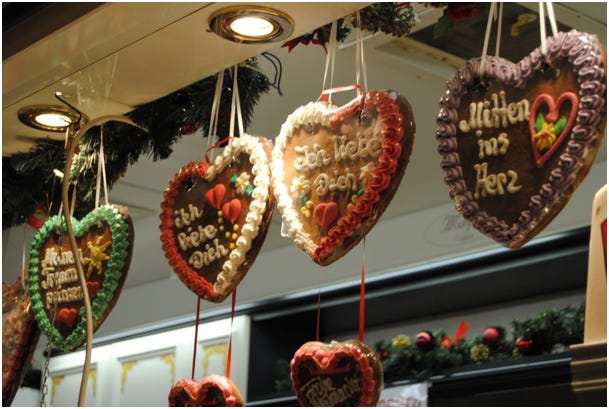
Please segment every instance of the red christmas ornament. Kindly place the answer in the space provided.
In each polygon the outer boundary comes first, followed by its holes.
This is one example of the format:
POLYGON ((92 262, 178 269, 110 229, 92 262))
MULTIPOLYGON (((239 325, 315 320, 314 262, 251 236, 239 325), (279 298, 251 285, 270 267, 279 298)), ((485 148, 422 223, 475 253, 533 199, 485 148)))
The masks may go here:
POLYGON ((496 344, 499 340, 501 336, 500 332, 497 328, 493 327, 487 327, 483 332, 483 336, 482 334, 484 344, 488 345, 492 345, 496 344))
POLYGON ((416 335, 415 343, 420 350, 426 351, 430 350, 434 347, 435 343, 435 340, 432 334, 428 331, 423 331, 416 335))
POLYGON ((533 345, 533 341, 531 340, 525 340, 519 337, 515 342, 517 348, 520 353, 525 353, 529 351, 532 347, 533 345))

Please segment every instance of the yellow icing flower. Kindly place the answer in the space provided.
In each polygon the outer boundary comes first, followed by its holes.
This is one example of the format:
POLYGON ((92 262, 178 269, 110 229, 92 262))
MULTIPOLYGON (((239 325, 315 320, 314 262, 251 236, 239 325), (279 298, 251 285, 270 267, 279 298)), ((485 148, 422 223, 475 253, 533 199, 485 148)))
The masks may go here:
POLYGON ((246 172, 242 172, 237 178, 235 182, 235 188, 236 192, 240 194, 244 194, 246 189, 249 184, 250 186, 250 175, 246 172))
POLYGON ((392 339, 392 346, 396 348, 405 348, 409 347, 412 343, 410 337, 406 335, 401 334, 396 336, 392 339))
POLYGON ((376 167, 376 164, 372 162, 368 162, 367 164, 360 169, 360 174, 359 178, 361 181, 365 183, 371 178, 374 171, 376 167))
POLYGON ((550 149, 556 140, 556 131, 553 123, 549 123, 549 124, 544 121, 541 125, 541 130, 533 135, 536 142, 537 150, 542 151, 548 149, 550 149))
POLYGON ((291 192, 296 194, 298 200, 310 192, 310 181, 304 176, 301 176, 293 178, 292 183, 290 189, 291 192))

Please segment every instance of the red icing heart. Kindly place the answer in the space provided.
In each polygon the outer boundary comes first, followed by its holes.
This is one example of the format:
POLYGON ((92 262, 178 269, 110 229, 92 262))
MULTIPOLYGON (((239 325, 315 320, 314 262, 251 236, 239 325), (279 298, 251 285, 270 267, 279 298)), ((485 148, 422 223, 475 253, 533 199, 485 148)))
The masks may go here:
POLYGON ((162 248, 173 270, 187 287, 201 297, 212 302, 222 302, 234 290, 250 268, 262 245, 267 234, 273 211, 273 196, 271 187, 270 156, 272 145, 268 139, 246 135, 231 140, 213 164, 194 162, 182 167, 170 182, 161 205, 160 225, 162 248))
POLYGON ((579 102, 577 95, 571 92, 563 92, 555 103, 553 96, 546 94, 541 94, 536 98, 531 107, 529 121, 529 127, 531 138, 531 143, 535 158, 535 162, 538 168, 542 168, 549 157, 561 146, 562 142, 571 131, 577 113, 579 102), (570 102, 570 107, 567 121, 562 130, 556 138, 552 145, 543 155, 541 154, 535 137, 538 133, 535 129, 536 120, 543 105, 547 106, 548 112, 545 116, 545 120, 548 124, 555 125, 560 118, 560 108, 565 102, 570 102))
POLYGON ((241 207, 242 207, 240 199, 233 199, 222 206, 223 215, 227 218, 233 223, 237 220, 241 212, 241 207))
POLYGON ((362 239, 378 221, 391 201, 402 179, 412 151, 415 126, 411 109, 407 100, 395 92, 372 90, 338 108, 322 102, 308 104, 299 108, 288 117, 275 141, 273 156, 274 189, 278 207, 290 238, 318 264, 328 265, 342 257, 362 239))
POLYGON ((200 382, 190 379, 184 379, 175 383, 171 388, 168 399, 170 407, 183 407, 187 406, 192 407, 198 406, 227 407, 243 406, 244 402, 241 394, 238 388, 229 378, 218 375, 211 375, 206 377, 200 382))
POLYGON ((351 340, 341 343, 334 341, 329 344, 315 341, 306 343, 296 352, 291 362, 291 380, 298 399, 301 406, 320 406, 324 407, 345 406, 360 406, 371 407, 376 406, 383 386, 383 372, 378 355, 367 345, 359 341, 351 340))
POLYGON ((206 202, 216 209, 220 209, 223 200, 226 194, 226 187, 222 184, 218 184, 206 192, 205 196, 206 202))
POLYGON ((78 315, 78 310, 75 308, 64 308, 60 309, 57 315, 57 320, 65 325, 71 328, 74 324, 74 322, 78 315))
POLYGON ((487 57, 482 81, 480 77, 480 59, 469 60, 447 83, 447 92, 440 102, 441 109, 437 118, 438 128, 436 134, 444 177, 457 210, 479 231, 509 248, 519 248, 538 234, 559 214, 588 173, 601 145, 606 124, 606 69, 605 52, 595 36, 573 30, 547 39, 547 57, 537 48, 517 64, 498 57, 487 57), (546 129, 545 138, 553 133, 554 141, 538 147, 534 134, 546 129))
POLYGON ((91 307, 93 318, 93 332, 99 328, 110 313, 117 301, 125 281, 130 264, 133 245, 133 224, 125 207, 106 205, 94 209, 81 220, 71 220, 77 246, 76 253, 72 248, 69 241, 65 239, 65 226, 57 215, 49 219, 35 235, 30 252, 30 290, 33 310, 40 329, 55 346, 63 350, 74 350, 86 341, 86 322, 83 302, 84 296, 74 254, 80 254, 80 260, 87 283, 86 290, 91 294, 91 307))
POLYGON ((326 229, 331 223, 335 221, 338 216, 339 212, 338 205, 333 202, 328 203, 321 203, 317 205, 314 209, 313 216, 317 222, 322 228, 326 229))
POLYGON ((21 282, 27 282, 27 271, 24 271, 11 286, 3 281, 2 308, 3 313, 2 334, 2 399, 3 407, 10 406, 27 372, 39 339, 40 333, 30 306, 30 299, 27 289, 21 282))
POLYGON ((100 282, 95 281, 91 282, 92 281, 87 281, 86 285, 88 290, 90 299, 96 298, 95 297, 101 286, 100 282))

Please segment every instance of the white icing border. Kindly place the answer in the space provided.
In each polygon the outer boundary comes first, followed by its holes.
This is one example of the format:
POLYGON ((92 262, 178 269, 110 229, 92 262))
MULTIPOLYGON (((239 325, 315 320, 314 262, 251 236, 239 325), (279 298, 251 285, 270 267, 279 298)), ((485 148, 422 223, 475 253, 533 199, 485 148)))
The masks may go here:
POLYGON ((264 214, 267 209, 267 202, 270 193, 271 179, 270 165, 263 145, 256 137, 244 134, 240 137, 231 139, 221 155, 215 158, 214 163, 205 174, 205 179, 211 181, 231 163, 235 157, 244 152, 249 155, 252 168, 254 190, 252 192, 249 210, 244 224, 241 229, 241 234, 236 241, 236 247, 229 254, 228 260, 225 261, 213 287, 216 293, 223 294, 229 286, 238 269, 244 262, 253 240, 258 236, 260 226, 263 220, 264 214))
POLYGON ((273 150, 272 157, 273 188, 277 206, 289 236, 299 248, 303 249, 307 254, 312 255, 315 250, 318 246, 305 231, 298 214, 293 207, 293 201, 289 194, 289 188, 284 179, 284 157, 286 148, 293 136, 294 129, 309 123, 316 124, 329 128, 336 106, 333 110, 328 104, 317 102, 311 102, 306 105, 300 107, 288 116, 281 128, 280 133, 276 138, 273 150))

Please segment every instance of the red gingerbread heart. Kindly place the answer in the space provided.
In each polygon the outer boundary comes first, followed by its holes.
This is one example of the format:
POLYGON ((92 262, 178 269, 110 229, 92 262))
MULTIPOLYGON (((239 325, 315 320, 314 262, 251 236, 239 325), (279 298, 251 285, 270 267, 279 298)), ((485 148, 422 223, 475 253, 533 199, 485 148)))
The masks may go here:
POLYGON ((329 344, 315 341, 305 343, 295 354, 291 362, 291 378, 294 389, 301 406, 320 406, 324 407, 345 406, 362 406, 371 407, 376 406, 383 386, 383 372, 378 355, 367 345, 359 341, 351 340, 341 343, 334 341, 329 344))
POLYGON ((226 186, 222 184, 219 184, 208 190, 205 196, 206 202, 210 205, 215 209, 219 209, 222 205, 223 200, 226 194, 226 186))
POLYGON ((470 60, 448 82, 446 96, 442 98, 436 134, 444 177, 457 210, 481 232, 509 248, 519 248, 539 233, 559 214, 588 173, 602 142, 606 121, 606 71, 605 51, 594 36, 572 30, 547 39, 547 56, 537 48, 517 64, 498 57, 487 57, 481 79, 479 59, 470 60))
POLYGON ((262 245, 267 234, 273 211, 273 198, 271 185, 270 160, 272 145, 268 139, 246 135, 230 140, 213 165, 199 162, 188 164, 177 172, 165 192, 161 207, 160 224, 162 247, 171 267, 186 286, 201 297, 213 302, 221 302, 234 290, 250 268, 262 245))
POLYGON ((241 394, 238 388, 229 378, 218 375, 211 375, 206 377, 200 382, 190 379, 183 379, 172 385, 168 399, 170 407, 194 407, 198 406, 219 407, 229 407, 244 406, 244 402, 241 394))
POLYGON ((299 108, 287 118, 275 143, 273 154, 274 189, 278 207, 287 230, 294 243, 320 265, 328 265, 342 257, 362 239, 378 221, 393 197, 402 179, 412 151, 415 127, 411 108, 407 100, 394 91, 369 91, 340 108, 322 102, 309 104, 299 108))
POLYGON ((75 321, 78 316, 78 310, 75 308, 61 308, 58 313, 57 316, 57 320, 60 324, 61 323, 70 328, 72 327, 75 321))
POLYGON ((575 121, 578 109, 579 98, 572 92, 564 92, 558 98, 556 102, 551 95, 545 94, 538 95, 531 107, 529 119, 529 130, 531 138, 531 144, 534 154, 536 164, 538 168, 543 168, 548 158, 561 146, 563 141, 570 132, 575 121), (567 117, 561 114, 561 108, 564 102, 568 104, 567 117), (547 113, 543 114, 541 112, 545 105, 547 109, 547 113), (541 154, 542 150, 546 152, 541 154))
POLYGON ((242 204, 239 199, 233 199, 222 206, 222 211, 224 216, 232 223, 236 222, 241 212, 242 204))
POLYGON ((324 229, 328 227, 331 223, 335 221, 338 216, 339 212, 338 206, 334 201, 329 203, 321 203, 317 205, 314 209, 313 216, 317 223, 324 229))
MULTIPOLYGON (((40 329, 56 347, 65 350, 74 350, 86 342, 86 324, 83 291, 76 264, 75 253, 66 237, 65 225, 62 217, 54 216, 47 221, 34 237, 30 254, 30 291, 33 310, 40 329)), ((118 206, 108 205, 96 208, 81 220, 71 220, 77 244, 76 254, 79 256, 91 298, 91 307, 93 318, 93 331, 97 330, 111 312, 118 299, 126 278, 130 263, 133 245, 133 225, 126 208, 118 206)))
POLYGON ((23 283, 27 283, 27 271, 23 271, 14 284, 9 285, 3 281, 2 308, 3 315, 2 332, 2 399, 3 407, 10 406, 28 370, 39 339, 40 333, 31 308, 29 294, 23 283))

